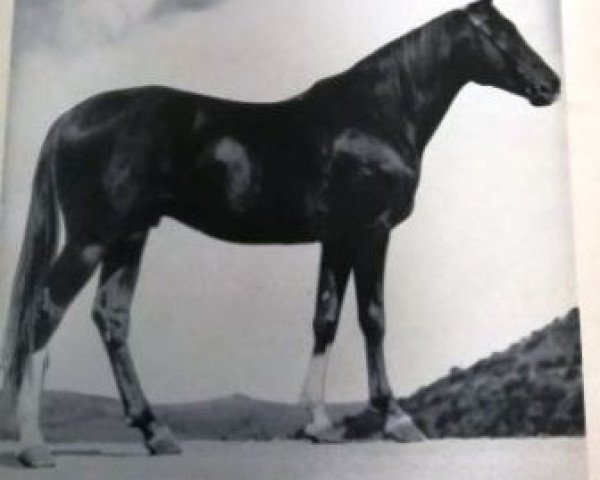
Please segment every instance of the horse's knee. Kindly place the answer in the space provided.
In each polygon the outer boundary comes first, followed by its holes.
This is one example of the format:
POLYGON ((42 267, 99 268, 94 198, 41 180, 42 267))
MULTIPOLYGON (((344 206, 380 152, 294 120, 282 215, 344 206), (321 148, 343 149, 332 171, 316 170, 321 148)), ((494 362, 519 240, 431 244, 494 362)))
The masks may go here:
POLYGON ((380 303, 372 302, 360 315, 360 325, 368 345, 378 345, 382 342, 385 335, 385 321, 383 307, 380 303))
POLYGON ((315 344, 314 353, 319 354, 323 353, 329 344, 333 342, 336 333, 339 313, 338 300, 329 290, 325 290, 319 295, 315 316, 313 322, 313 331, 315 338, 315 344))

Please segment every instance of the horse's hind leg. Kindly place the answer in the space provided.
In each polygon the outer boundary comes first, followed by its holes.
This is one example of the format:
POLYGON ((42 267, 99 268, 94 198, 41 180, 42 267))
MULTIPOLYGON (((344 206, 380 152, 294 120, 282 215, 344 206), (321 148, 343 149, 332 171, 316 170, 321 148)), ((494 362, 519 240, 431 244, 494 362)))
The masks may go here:
POLYGON ((303 389, 303 399, 308 405, 311 415, 311 421, 305 428, 305 433, 310 436, 314 436, 330 428, 332 425, 325 409, 325 393, 326 379, 330 350, 337 329, 342 302, 350 271, 349 253, 346 245, 342 242, 325 242, 322 249, 315 314, 313 322, 314 345, 303 389))
POLYGON ((41 395, 48 360, 46 346, 61 320, 68 305, 90 277, 98 263, 102 253, 102 246, 67 243, 48 273, 42 289, 42 296, 35 308, 35 328, 33 340, 34 352, 26 361, 21 384, 17 396, 17 421, 20 435, 21 449, 19 459, 24 465, 34 467, 47 467, 55 465, 50 452, 44 442, 39 423, 41 395))
POLYGON ((180 448, 169 429, 158 423, 144 394, 137 376, 127 341, 130 322, 130 310, 134 291, 137 280, 142 253, 147 233, 141 232, 111 246, 106 255, 102 267, 99 286, 93 308, 93 318, 104 342, 122 401, 131 425, 141 430, 148 450, 153 454, 176 454, 181 452, 180 448))

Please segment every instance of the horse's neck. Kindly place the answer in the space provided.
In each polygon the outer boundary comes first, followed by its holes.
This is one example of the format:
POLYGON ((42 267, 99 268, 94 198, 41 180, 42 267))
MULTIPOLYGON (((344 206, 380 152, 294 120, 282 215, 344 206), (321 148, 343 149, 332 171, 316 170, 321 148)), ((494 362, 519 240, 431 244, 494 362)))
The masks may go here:
POLYGON ((389 122, 401 122, 407 139, 412 145, 418 154, 422 152, 436 130, 455 97, 467 81, 460 72, 456 65, 459 32, 460 24, 456 14, 447 14, 395 41, 365 60, 363 68, 371 68, 376 74, 374 93, 378 98, 381 105, 388 103, 386 110, 389 122))

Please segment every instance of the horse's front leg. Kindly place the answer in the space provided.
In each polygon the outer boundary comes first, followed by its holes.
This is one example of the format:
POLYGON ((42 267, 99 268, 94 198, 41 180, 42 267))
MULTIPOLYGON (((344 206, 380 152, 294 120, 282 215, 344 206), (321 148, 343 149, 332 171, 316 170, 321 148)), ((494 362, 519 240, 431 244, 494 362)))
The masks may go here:
POLYGON ((370 405, 385 416, 384 435, 400 441, 411 441, 420 440, 425 437, 414 425, 411 418, 400 408, 395 399, 387 377, 383 345, 385 332, 384 291, 384 276, 385 264, 389 234, 366 237, 357 247, 353 261, 353 269, 355 277, 358 308, 359 323, 365 339, 370 405))
POLYGON ((327 371, 330 351, 336 332, 339 320, 339 315, 350 270, 350 262, 347 247, 343 242, 330 242, 324 242, 322 249, 315 314, 313 322, 314 345, 303 389, 303 400, 308 405, 311 415, 311 421, 305 428, 305 433, 310 436, 314 436, 321 432, 331 428, 332 424, 325 408, 325 391, 327 371))

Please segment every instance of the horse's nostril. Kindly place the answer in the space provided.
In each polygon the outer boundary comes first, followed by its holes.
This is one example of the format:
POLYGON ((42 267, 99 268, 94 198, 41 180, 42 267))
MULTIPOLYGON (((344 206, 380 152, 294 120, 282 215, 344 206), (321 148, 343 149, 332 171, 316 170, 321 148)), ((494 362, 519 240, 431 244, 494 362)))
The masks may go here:
POLYGON ((538 84, 536 89, 538 93, 545 96, 549 96, 558 94, 560 90, 560 80, 556 79, 551 80, 546 82, 542 82, 538 84))

